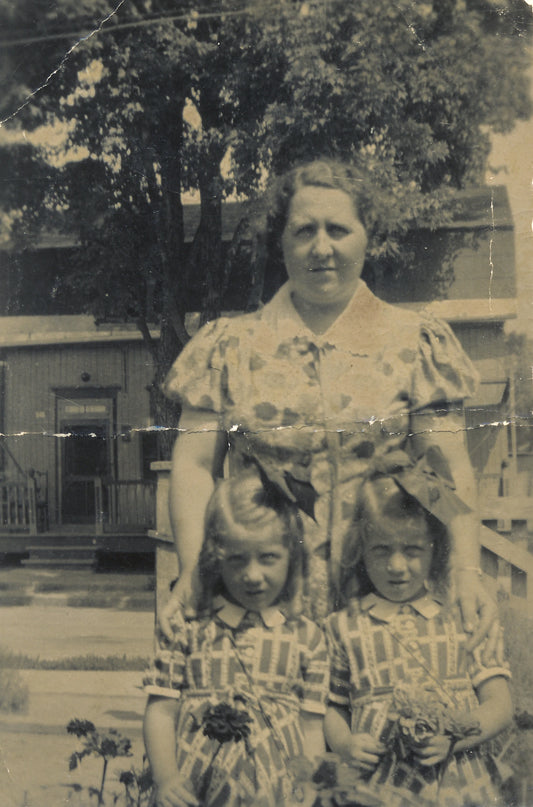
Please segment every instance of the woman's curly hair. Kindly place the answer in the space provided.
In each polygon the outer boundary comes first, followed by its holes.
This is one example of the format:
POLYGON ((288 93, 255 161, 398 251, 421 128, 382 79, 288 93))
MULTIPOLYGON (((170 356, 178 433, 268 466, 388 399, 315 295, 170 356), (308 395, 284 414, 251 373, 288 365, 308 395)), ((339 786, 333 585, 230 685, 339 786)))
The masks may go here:
POLYGON ((224 542, 230 538, 244 538, 259 534, 267 539, 271 537, 281 538, 289 553, 289 565, 286 585, 278 603, 288 618, 300 615, 302 608, 302 598, 307 576, 307 554, 304 543, 302 523, 297 506, 280 493, 265 487, 257 471, 248 470, 218 482, 206 509, 205 535, 198 566, 200 586, 200 606, 203 612, 211 613, 213 598, 224 592, 220 566, 225 551, 224 542))
POLYGON ((265 268, 266 274, 278 276, 284 274, 284 267, 281 240, 286 225, 292 197, 301 189, 309 186, 341 190, 349 196, 353 203, 355 212, 368 233, 371 228, 370 215, 372 190, 367 177, 354 165, 326 157, 299 164, 282 174, 272 178, 263 197, 261 215, 256 218, 255 227, 256 235, 263 244, 266 264, 265 268))
POLYGON ((423 518, 426 522, 433 547, 429 578, 439 596, 446 598, 449 588, 451 541, 447 526, 426 510, 414 497, 409 495, 391 476, 382 475, 364 481, 359 489, 352 528, 344 544, 341 571, 341 588, 343 604, 353 597, 361 597, 375 590, 366 570, 363 555, 365 537, 370 523, 377 518, 386 517, 398 522, 398 526, 408 518, 423 518))

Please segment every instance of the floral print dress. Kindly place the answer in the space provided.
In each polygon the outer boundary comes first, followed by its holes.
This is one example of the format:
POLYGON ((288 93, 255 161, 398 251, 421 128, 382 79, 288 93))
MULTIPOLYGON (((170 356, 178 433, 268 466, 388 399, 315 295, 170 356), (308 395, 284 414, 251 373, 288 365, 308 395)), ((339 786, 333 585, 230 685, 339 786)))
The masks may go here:
POLYGON ((349 305, 328 330, 318 337, 303 323, 292 303, 288 284, 284 286, 264 308, 252 314, 215 320, 202 328, 185 347, 171 369, 165 383, 165 393, 190 408, 205 411, 207 423, 215 417, 228 435, 230 474, 254 458, 280 472, 287 471, 297 480, 311 483, 318 496, 315 506, 315 521, 305 516, 306 539, 311 552, 312 601, 307 602, 308 616, 323 619, 338 602, 337 593, 343 541, 351 522, 358 486, 372 456, 399 445, 408 432, 411 413, 462 401, 476 390, 477 373, 446 323, 380 301, 361 280, 349 305))
POLYGON ((323 716, 329 687, 329 664, 324 636, 319 627, 305 617, 287 618, 275 606, 258 613, 250 612, 219 597, 214 601, 217 610, 213 617, 195 620, 176 627, 176 639, 171 643, 162 635, 152 668, 144 676, 144 688, 148 694, 178 699, 176 760, 183 784, 207 807, 281 807, 292 802, 292 787, 287 765, 291 759, 305 754, 300 718, 302 712, 323 716), (245 711, 251 719, 249 738, 221 743, 203 733, 205 709, 223 704, 245 711))
MULTIPOLYGON (((360 601, 354 599, 347 608, 330 616, 325 624, 331 663, 330 702, 350 708, 352 733, 367 733, 386 744, 395 721, 394 698, 400 690, 414 693, 415 700, 430 692, 454 713, 468 713, 479 706, 475 688, 494 676, 510 677, 509 667, 495 662, 486 666, 481 660, 483 644, 470 653, 465 650, 466 639, 458 610, 444 608, 429 595, 409 603, 393 603, 370 593, 360 601)), ((429 767, 418 766, 411 758, 404 758, 392 749, 385 753, 377 767, 366 784, 390 807, 501 807, 501 798, 498 787, 501 782, 498 763, 490 751, 490 743, 453 755, 445 764, 429 767)))

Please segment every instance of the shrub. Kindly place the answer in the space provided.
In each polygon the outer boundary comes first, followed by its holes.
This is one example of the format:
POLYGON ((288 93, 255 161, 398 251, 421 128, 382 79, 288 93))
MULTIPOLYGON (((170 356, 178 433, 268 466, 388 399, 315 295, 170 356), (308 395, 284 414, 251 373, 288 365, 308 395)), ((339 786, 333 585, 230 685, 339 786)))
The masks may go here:
POLYGON ((18 713, 23 712, 27 710, 29 690, 27 686, 23 681, 18 671, 14 669, 4 668, 0 668, 0 711, 9 713, 13 712, 18 713))

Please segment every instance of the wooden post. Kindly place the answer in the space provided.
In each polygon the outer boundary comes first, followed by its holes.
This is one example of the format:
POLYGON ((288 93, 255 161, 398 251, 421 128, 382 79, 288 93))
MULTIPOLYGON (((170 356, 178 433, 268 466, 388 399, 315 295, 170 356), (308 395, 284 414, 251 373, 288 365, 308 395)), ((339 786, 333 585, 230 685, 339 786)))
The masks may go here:
POLYGON ((28 476, 27 479, 27 492, 28 514, 28 519, 29 535, 37 535, 37 519, 36 496, 36 488, 35 479, 28 476))
POLYGON ((171 529, 168 504, 169 479, 171 463, 166 461, 151 462, 151 469, 157 472, 156 505, 156 529, 148 531, 148 535, 155 540, 156 550, 156 621, 158 614, 167 601, 169 596, 171 582, 178 577, 178 561, 171 529))
POLYGON ((104 514, 103 509, 102 481, 100 477, 94 477, 94 491, 95 513, 95 535, 103 535, 103 530, 104 514))

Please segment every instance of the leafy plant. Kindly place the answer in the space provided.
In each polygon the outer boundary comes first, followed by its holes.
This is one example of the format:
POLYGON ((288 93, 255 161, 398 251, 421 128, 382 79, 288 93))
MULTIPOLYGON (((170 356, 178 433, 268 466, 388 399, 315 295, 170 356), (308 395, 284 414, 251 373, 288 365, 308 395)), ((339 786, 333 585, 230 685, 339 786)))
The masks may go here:
MULTIPOLYGON (((132 766, 130 769, 121 771, 119 775, 119 782, 124 785, 125 807, 143 807, 144 804, 148 805, 153 784, 153 780, 150 768, 145 759, 143 768, 140 770, 132 766)), ((114 802, 116 804, 120 797, 116 796, 114 802)))
POLYGON ((90 787, 89 791, 91 795, 97 795, 98 805, 104 805, 103 795, 109 761, 118 757, 127 757, 132 756, 131 749, 131 741, 112 728, 103 733, 99 732, 91 721, 76 718, 70 721, 66 729, 69 734, 73 734, 82 741, 82 750, 73 752, 69 761, 69 769, 73 770, 79 766, 83 759, 89 756, 93 756, 101 758, 103 762, 101 780, 98 788, 90 787))

